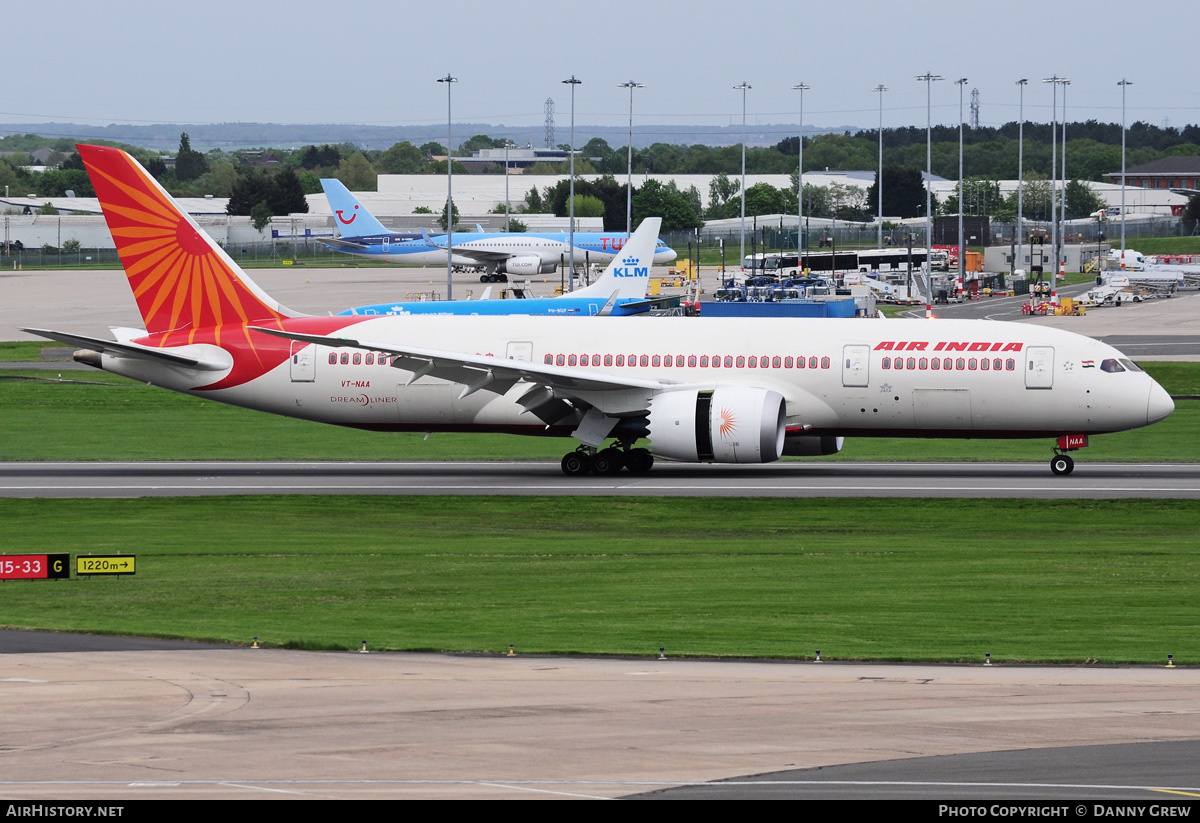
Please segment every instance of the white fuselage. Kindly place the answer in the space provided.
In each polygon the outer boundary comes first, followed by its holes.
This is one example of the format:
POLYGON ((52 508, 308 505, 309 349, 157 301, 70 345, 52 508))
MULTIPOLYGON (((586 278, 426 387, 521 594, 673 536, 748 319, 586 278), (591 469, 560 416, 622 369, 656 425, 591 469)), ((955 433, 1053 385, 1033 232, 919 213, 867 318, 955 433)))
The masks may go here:
MULTIPOLYGON (((828 320, 709 318, 609 318, 597 321, 549 317, 405 317, 359 319, 336 334, 384 344, 524 360, 575 372, 657 380, 671 387, 747 386, 778 392, 786 401, 787 435, 1022 437, 1117 431, 1146 425, 1168 415, 1174 406, 1160 386, 1136 367, 1115 371, 1101 364, 1129 362, 1112 346, 1071 333, 1032 325, 984 321, 828 320)), ((278 414, 348 426, 387 430, 460 430, 569 435, 579 416, 550 428, 515 402, 530 386, 518 383, 499 395, 483 389, 457 400, 464 386, 426 376, 407 386, 412 373, 379 362, 365 350, 291 343, 296 355, 241 385, 205 391, 228 373, 196 371, 105 354, 103 368, 165 387, 278 414)), ((247 353, 205 345, 176 348, 205 357, 245 357, 247 353)), ((633 389, 612 406, 646 408, 633 389)))
MULTIPOLYGON (((490 238, 454 242, 453 265, 468 266, 482 265, 484 261, 506 257, 517 258, 536 257, 544 264, 558 264, 570 258, 570 244, 553 238, 521 235, 515 235, 499 239, 490 238)), ((444 265, 448 257, 445 249, 429 248, 413 241, 392 246, 373 246, 369 254, 397 263, 428 266, 444 265)), ((608 264, 620 253, 620 248, 597 248, 576 244, 575 251, 576 264, 608 264)), ((676 259, 676 253, 667 246, 659 244, 654 249, 653 266, 668 265, 676 259)))

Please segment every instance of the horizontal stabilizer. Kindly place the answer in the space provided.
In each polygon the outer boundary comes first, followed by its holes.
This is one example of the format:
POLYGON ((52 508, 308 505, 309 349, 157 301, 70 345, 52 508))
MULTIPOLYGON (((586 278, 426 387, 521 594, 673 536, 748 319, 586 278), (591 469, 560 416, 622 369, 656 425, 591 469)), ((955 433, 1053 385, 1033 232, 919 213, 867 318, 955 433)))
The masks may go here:
POLYGON ((662 305, 668 304, 677 299, 678 297, 671 295, 648 298, 640 300, 633 300, 627 301, 621 304, 621 308, 628 312, 638 312, 647 310, 662 305))
POLYGON ((323 238, 321 242, 330 247, 351 249, 361 251, 368 250, 370 247, 364 244, 355 242, 341 238, 323 238))
POLYGON ((222 371, 232 367, 232 360, 224 362, 213 359, 203 358, 127 343, 103 340, 86 336, 49 330, 26 328, 23 331, 73 346, 77 346, 112 355, 135 358, 182 367, 208 371, 222 371))

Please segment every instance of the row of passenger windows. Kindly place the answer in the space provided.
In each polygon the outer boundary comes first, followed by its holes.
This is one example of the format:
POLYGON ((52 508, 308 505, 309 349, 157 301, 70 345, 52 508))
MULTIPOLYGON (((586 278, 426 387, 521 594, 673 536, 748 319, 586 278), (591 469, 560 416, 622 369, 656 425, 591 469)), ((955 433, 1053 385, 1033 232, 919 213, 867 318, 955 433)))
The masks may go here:
POLYGON ((339 364, 344 365, 352 364, 355 365, 378 365, 385 366, 389 365, 389 359, 387 355, 381 353, 377 355, 371 352, 366 353, 358 352, 351 353, 345 352, 331 352, 328 357, 328 364, 333 365, 339 364))
POLYGON ((1016 360, 1011 358, 1006 359, 996 358, 990 360, 986 358, 981 359, 973 358, 920 358, 910 357, 906 358, 898 357, 894 358, 884 357, 881 363, 882 369, 906 370, 1002 370, 1015 371, 1016 360))
MULTIPOLYGON (((546 365, 569 366, 715 368, 829 369, 832 365, 829 357, 778 356, 676 355, 546 354, 543 361, 546 365)), ((1016 370, 1016 361, 1012 358, 1007 359, 884 357, 880 363, 883 370, 1016 370)), ((370 352, 331 352, 328 357, 329 365, 390 365, 389 356, 370 352)), ((1113 361, 1106 360, 1102 365, 1104 371, 1119 371, 1123 369, 1113 361)))
POLYGON ((546 354, 543 359, 545 365, 570 366, 644 367, 707 368, 724 368, 829 369, 831 365, 830 357, 757 356, 685 355, 631 355, 546 354))

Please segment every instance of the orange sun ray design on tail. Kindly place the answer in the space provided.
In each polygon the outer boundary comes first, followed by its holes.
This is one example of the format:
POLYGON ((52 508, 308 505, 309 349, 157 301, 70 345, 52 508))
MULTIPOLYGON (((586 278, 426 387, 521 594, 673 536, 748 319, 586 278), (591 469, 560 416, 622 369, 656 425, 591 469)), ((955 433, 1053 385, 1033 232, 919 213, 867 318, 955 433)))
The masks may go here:
POLYGON ((189 342, 199 329, 214 328, 235 318, 242 323, 278 321, 286 316, 244 284, 222 254, 196 227, 161 188, 132 158, 117 149, 80 145, 79 150, 91 178, 148 332, 155 334, 186 329, 189 342))

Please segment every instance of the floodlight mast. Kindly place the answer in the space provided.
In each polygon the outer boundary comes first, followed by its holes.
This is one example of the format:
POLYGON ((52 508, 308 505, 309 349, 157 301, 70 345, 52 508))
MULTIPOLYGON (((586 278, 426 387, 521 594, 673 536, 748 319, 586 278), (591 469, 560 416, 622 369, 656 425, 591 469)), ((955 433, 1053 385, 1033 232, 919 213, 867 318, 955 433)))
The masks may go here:
POLYGON ((447 250, 447 300, 453 300, 453 273, 452 269, 453 247, 453 215, 454 211, 452 196, 452 127, 451 104, 451 92, 452 84, 458 80, 448 73, 446 77, 437 79, 437 82, 446 84, 447 91, 448 131, 447 158, 447 175, 448 193, 446 210, 447 250))
POLYGON ((879 93, 879 121, 878 144, 877 210, 878 225, 877 242, 879 248, 883 248, 883 197, 882 193, 883 187, 882 179, 883 165, 882 114, 883 110, 883 93, 889 90, 881 83, 872 90, 879 93))
POLYGON ((931 255, 932 237, 931 214, 931 180, 932 176, 931 165, 931 82, 940 81, 945 78, 928 72, 915 79, 926 82, 927 88, 927 164, 925 185, 926 201, 925 205, 926 227, 926 262, 925 266, 926 318, 932 318, 932 290, 931 255))
POLYGON ((744 264, 745 256, 745 192, 746 162, 746 92, 753 87, 744 81, 740 85, 732 87, 736 90, 743 90, 743 112, 742 123, 743 127, 741 161, 741 197, 740 220, 740 259, 744 264))
POLYGON ((958 238, 958 288, 962 288, 965 275, 964 218, 965 190, 963 174, 963 138, 964 132, 963 109, 963 89, 968 80, 964 77, 954 81, 960 90, 959 154, 959 169, 958 238))
POLYGON ((574 158, 575 154, 574 143, 574 105, 575 87, 582 82, 573 76, 560 82, 570 85, 571 91, 571 117, 569 154, 570 158, 569 213, 569 290, 574 291, 575 265, 575 248, 573 239, 575 227, 575 169, 574 158))
POLYGON ((1023 236, 1022 231, 1023 215, 1023 94, 1025 85, 1029 82, 1027 78, 1023 78, 1015 82, 1020 87, 1019 118, 1019 150, 1018 173, 1018 206, 1016 232, 1017 236, 1016 245, 1016 260, 1013 268, 1021 268, 1023 250, 1022 246, 1023 236))
POLYGON ((1118 84, 1121 88, 1122 98, 1122 166, 1121 181, 1122 185, 1121 194, 1121 263, 1124 264, 1126 247, 1126 210, 1125 197, 1126 173, 1126 87, 1133 83, 1123 78, 1118 84))
POLYGON ((800 91, 800 129, 798 145, 798 183, 797 187, 798 203, 797 250, 801 258, 800 265, 803 270, 803 161, 803 145, 804 111, 803 102, 804 92, 812 87, 804 83, 792 86, 794 90, 800 91))
POLYGON ((644 88, 643 84, 631 80, 619 85, 619 88, 629 88, 629 135, 627 169, 627 223, 626 228, 627 236, 631 235, 631 196, 632 186, 631 182, 632 172, 632 137, 633 115, 633 89, 638 88, 644 88))

